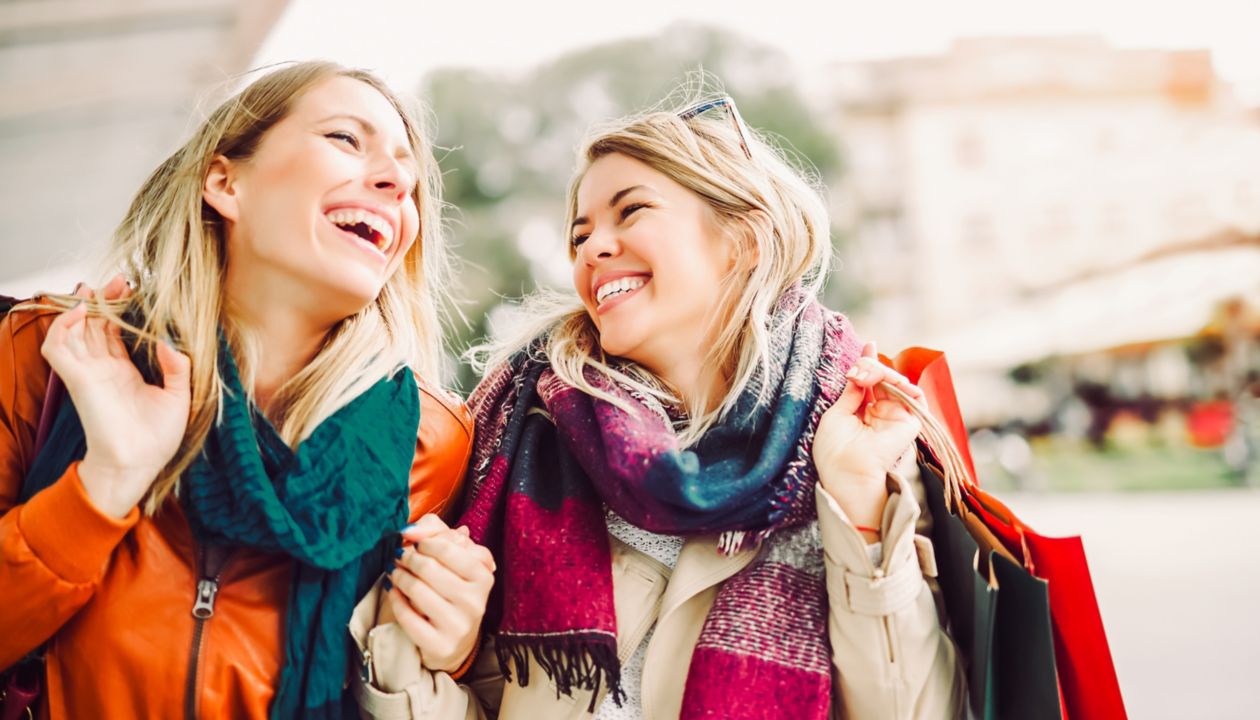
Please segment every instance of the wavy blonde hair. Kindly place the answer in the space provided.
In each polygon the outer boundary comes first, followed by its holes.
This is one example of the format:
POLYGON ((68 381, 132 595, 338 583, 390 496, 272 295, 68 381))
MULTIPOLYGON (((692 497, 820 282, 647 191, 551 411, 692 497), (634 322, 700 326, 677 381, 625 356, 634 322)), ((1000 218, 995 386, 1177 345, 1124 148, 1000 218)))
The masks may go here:
MULTIPOLYGON (((577 190, 593 162, 616 153, 638 160, 698 195, 707 204, 720 234, 734 245, 736 262, 721 283, 721 297, 709 316, 713 338, 704 365, 722 369, 726 390, 721 399, 701 396, 682 399, 677 391, 643 366, 623 358, 608 356, 601 349, 598 330, 576 293, 541 292, 525 299, 521 316, 530 320, 510 336, 472 349, 471 356, 480 370, 503 361, 538 337, 553 369, 564 381, 596 397, 626 406, 587 380, 589 370, 683 409, 688 420, 678 433, 684 447, 693 444, 730 411, 759 368, 774 362, 769 344, 771 315, 779 297, 797 282, 811 295, 819 294, 831 259, 829 219, 816 172, 750 128, 744 128, 751 159, 745 155, 727 109, 716 109, 684 121, 678 112, 701 99, 694 96, 676 109, 653 110, 596 127, 579 147, 576 170, 569 186, 564 228, 570 227, 577 214, 577 190)), ((760 401, 767 402, 772 388, 762 387, 760 401)), ((576 259, 576 249, 569 243, 570 259, 576 259)))
MULTIPOLYGON (((442 369, 443 337, 437 298, 444 297, 450 274, 441 217, 441 179, 421 112, 395 95, 383 82, 370 73, 327 62, 301 62, 268 73, 219 106, 182 146, 161 164, 143 184, 115 232, 108 268, 122 270, 136 292, 124 302, 92 302, 89 308, 136 333, 139 347, 155 368, 155 343, 168 340, 191 358, 191 415, 180 449, 154 483, 145 501, 145 512, 153 515, 174 490, 183 471, 195 460, 218 416, 223 383, 218 370, 219 331, 223 328, 239 365, 243 385, 251 395, 258 351, 256 338, 228 314, 224 294, 227 240, 223 219, 203 199, 203 184, 212 161, 220 155, 243 161, 255 154, 266 131, 287 116, 301 95, 319 83, 338 76, 359 80, 381 93, 399 113, 419 167, 413 196, 420 214, 419 236, 373 303, 335 325, 310 363, 287 381, 269 402, 269 418, 290 446, 302 442, 321 422, 380 379, 407 366, 436 382, 442 369), (123 318, 139 317, 138 328, 123 318)), ((63 309, 79 299, 69 295, 48 298, 63 309)))

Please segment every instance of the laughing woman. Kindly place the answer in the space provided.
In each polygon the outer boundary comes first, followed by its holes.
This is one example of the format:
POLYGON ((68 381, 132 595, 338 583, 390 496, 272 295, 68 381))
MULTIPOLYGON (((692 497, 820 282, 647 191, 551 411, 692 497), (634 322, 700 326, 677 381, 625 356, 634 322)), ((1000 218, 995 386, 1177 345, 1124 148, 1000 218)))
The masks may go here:
POLYGON ((822 307, 817 298, 830 256, 829 222, 820 195, 779 153, 745 128, 729 97, 676 112, 652 112, 604 128, 584 145, 569 196, 567 227, 576 298, 560 303, 538 300, 523 316, 543 319, 490 356, 490 372, 471 397, 478 437, 470 470, 471 496, 461 522, 492 551, 499 570, 479 659, 463 686, 410 662, 384 662, 409 638, 421 644, 425 598, 414 590, 430 564, 409 549, 393 573, 388 605, 398 620, 365 633, 370 608, 359 606, 353 628, 368 661, 359 693, 368 714, 410 711, 423 717, 576 718, 952 718, 962 713, 963 691, 955 646, 941 627, 926 576, 934 572, 929 543, 914 533, 920 510, 897 466, 919 431, 918 421, 884 389, 886 382, 919 399, 920 390, 880 364, 843 316, 822 307))
MULTIPOLYGON (((0 332, 0 670, 42 649, 43 698, 34 714, 53 718, 341 718, 348 654, 346 626, 355 602, 392 556, 401 526, 447 507, 459 484, 471 447, 470 417, 434 386, 442 347, 436 305, 442 286, 444 256, 437 171, 422 126, 374 76, 325 63, 301 63, 268 74, 222 105, 143 185, 115 236, 115 257, 124 274, 94 296, 50 297, 7 314, 0 332), (48 442, 36 453, 41 413, 57 413, 48 442), (64 383, 66 399, 46 398, 51 368, 64 383)), ((447 538, 447 562, 476 551, 464 536, 427 517, 434 538, 447 538)))

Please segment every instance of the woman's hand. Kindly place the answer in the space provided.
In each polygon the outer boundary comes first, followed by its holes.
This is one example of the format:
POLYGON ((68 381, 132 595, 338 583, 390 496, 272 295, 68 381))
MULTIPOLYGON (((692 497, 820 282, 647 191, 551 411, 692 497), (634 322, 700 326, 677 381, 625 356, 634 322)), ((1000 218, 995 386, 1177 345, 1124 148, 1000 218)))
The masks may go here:
MULTIPOLYGON (((86 439, 87 451, 78 473, 89 498, 103 512, 114 517, 124 517, 138 504, 162 469, 175 456, 184 435, 190 413, 190 370, 188 358, 164 343, 157 347, 157 359, 163 375, 163 387, 147 384, 128 355, 117 326, 102 318, 88 318, 86 300, 92 297, 92 290, 82 287, 75 293, 84 299, 78 306, 61 314, 50 327, 41 351, 53 370, 61 377, 80 417, 86 439)), ((100 292, 104 299, 118 299, 130 293, 124 280, 119 275, 100 292)))
POLYGON ((404 548, 395 568, 389 575, 389 606, 395 620, 420 650, 423 664, 431 670, 451 672, 457 669, 474 650, 479 638, 481 622, 494 580, 495 564, 491 553, 484 547, 471 542, 466 526, 451 530, 438 516, 429 514, 403 531, 404 548))
POLYGON ((920 430, 920 423, 901 402, 876 386, 883 382, 888 382, 917 400, 923 400, 923 392, 900 374, 880 363, 873 343, 866 343, 859 359, 848 372, 849 381, 840 398, 820 419, 812 452, 823 488, 838 502, 853 524, 879 529, 887 496, 885 475, 911 447, 920 430))

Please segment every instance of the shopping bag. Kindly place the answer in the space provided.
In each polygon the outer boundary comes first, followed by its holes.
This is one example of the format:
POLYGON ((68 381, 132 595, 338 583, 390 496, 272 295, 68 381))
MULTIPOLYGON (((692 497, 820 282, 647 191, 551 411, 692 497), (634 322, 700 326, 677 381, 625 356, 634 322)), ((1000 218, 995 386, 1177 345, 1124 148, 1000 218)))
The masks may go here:
MULTIPOLYGON (((909 348, 888 363, 925 391, 927 408, 948 436, 936 444, 951 447, 958 452, 954 460, 943 459, 958 481, 955 488, 943 477, 942 497, 945 507, 985 526, 1025 571, 1047 582, 1057 673, 1067 717, 1073 720, 1115 720, 1127 717, 1082 543, 1080 537, 1054 538, 1035 533, 999 500, 980 488, 945 354, 924 348, 909 348)), ((933 455, 950 454, 948 447, 932 447, 933 455)), ((993 568, 1004 567, 1003 563, 995 563, 993 568)))
POLYGON ((960 518, 950 512, 945 503, 945 481, 929 455, 921 454, 920 474, 932 519, 932 537, 938 569, 939 583, 949 621, 949 629, 965 660, 970 705, 975 716, 982 719, 1061 720, 1062 714, 1055 665, 1055 653, 1046 582, 1031 575, 1007 554, 977 542, 960 518))

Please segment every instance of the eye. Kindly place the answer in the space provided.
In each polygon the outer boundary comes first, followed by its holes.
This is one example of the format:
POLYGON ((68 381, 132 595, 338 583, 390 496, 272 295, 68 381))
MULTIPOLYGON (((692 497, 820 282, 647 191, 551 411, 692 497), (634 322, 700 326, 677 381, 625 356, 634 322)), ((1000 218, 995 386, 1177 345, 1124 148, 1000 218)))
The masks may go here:
POLYGON ((354 134, 347 131, 335 131, 326 134, 325 137, 332 139, 341 141, 346 143, 356 150, 360 149, 360 143, 358 139, 354 134))
POLYGON ((638 210, 649 207, 651 207, 645 203, 632 203, 623 208, 620 213, 620 217, 623 222, 631 215, 638 210))
POLYGON ((581 245, 589 238, 589 234, 582 234, 584 235, 579 235, 572 238, 571 243, 573 247, 577 247, 581 245))

